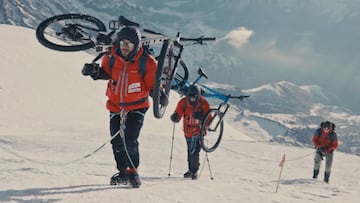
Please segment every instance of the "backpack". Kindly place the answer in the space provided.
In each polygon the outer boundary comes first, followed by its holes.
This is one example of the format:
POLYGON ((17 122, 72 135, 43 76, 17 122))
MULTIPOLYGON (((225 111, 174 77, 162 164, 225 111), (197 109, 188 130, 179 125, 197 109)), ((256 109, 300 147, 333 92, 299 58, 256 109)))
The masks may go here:
MULTIPOLYGON (((147 54, 151 54, 151 50, 149 50, 149 47, 144 47, 143 45, 143 52, 139 60, 139 71, 143 79, 144 77, 146 72, 146 68, 147 54)), ((109 68, 111 74, 112 70, 112 69, 115 62, 115 58, 112 54, 109 60, 109 68)))

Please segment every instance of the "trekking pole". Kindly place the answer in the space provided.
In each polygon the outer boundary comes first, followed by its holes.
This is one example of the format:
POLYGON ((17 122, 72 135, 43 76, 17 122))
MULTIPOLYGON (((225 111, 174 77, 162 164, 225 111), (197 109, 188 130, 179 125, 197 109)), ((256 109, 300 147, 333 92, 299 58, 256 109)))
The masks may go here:
POLYGON ((175 121, 173 124, 172 142, 171 147, 170 159, 169 168, 168 176, 170 177, 172 175, 170 174, 171 168, 172 159, 173 149, 174 138, 175 128, 175 121))
POLYGON ((209 159, 206 151, 205 155, 208 165, 209 168, 210 178, 212 181, 214 179, 212 173, 212 171, 210 165, 209 159))

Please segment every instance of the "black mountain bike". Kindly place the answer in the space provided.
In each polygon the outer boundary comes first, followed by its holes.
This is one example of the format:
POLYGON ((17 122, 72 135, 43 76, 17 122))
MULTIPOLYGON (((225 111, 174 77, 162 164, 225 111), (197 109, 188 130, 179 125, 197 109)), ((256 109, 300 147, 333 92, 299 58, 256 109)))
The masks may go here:
MULTIPOLYGON (((36 36, 38 41, 45 47, 55 50, 68 52, 86 50, 94 48, 99 54, 91 61, 94 63, 102 57, 111 47, 114 41, 116 31, 125 26, 132 26, 141 27, 138 23, 129 20, 122 16, 115 20, 110 20, 108 25, 109 33, 103 22, 92 16, 80 14, 64 14, 51 17, 41 22, 36 29, 36 36)), ((142 37, 141 41, 143 48, 153 54, 156 44, 161 46, 159 48, 159 54, 156 58, 158 62, 155 81, 155 85, 153 91, 153 110, 155 118, 162 118, 165 112, 167 105, 160 104, 160 96, 165 93, 168 97, 171 89, 171 83, 174 77, 175 73, 186 79, 188 78, 189 73, 187 68, 181 57, 184 46, 183 42, 192 42, 192 44, 197 44, 204 45, 206 41, 213 41, 217 39, 213 37, 206 37, 190 38, 180 37, 180 33, 177 33, 176 37, 170 37, 154 31, 146 29, 141 29, 142 37), (180 69, 177 68, 180 63, 180 69)))

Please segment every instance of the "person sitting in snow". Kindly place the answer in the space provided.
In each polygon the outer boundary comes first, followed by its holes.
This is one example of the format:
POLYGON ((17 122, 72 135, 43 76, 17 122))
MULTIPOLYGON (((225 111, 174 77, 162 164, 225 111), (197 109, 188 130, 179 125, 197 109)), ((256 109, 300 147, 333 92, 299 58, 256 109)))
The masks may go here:
POLYGON ((326 159, 325 164, 324 181, 329 184, 329 180, 333 158, 334 151, 338 146, 337 134, 335 132, 335 124, 328 121, 326 121, 321 123, 320 128, 316 130, 313 136, 312 140, 313 144, 316 149, 316 153, 314 159, 313 175, 313 179, 317 179, 319 172, 321 162, 325 156, 326 159))
POLYGON ((187 152, 188 170, 184 174, 184 178, 188 178, 197 179, 197 172, 199 168, 200 164, 199 159, 199 155, 201 148, 199 141, 199 137, 201 128, 201 124, 204 119, 205 115, 209 110, 210 106, 208 102, 201 94, 201 89, 195 85, 191 85, 188 90, 186 97, 181 99, 178 103, 174 113, 170 117, 171 121, 176 123, 180 121, 183 116, 183 129, 187 145, 187 152))

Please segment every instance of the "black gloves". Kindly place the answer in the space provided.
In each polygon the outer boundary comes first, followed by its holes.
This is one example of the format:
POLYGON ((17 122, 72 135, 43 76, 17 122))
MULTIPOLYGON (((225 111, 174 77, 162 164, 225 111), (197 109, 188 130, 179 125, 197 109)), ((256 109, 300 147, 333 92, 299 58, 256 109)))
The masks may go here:
POLYGON ((99 64, 95 63, 87 63, 83 65, 82 73, 85 77, 86 76, 88 75, 92 77, 92 79, 96 80, 101 79, 105 80, 110 79, 109 75, 105 72, 103 68, 100 68, 99 64))
POLYGON ((176 112, 174 113, 170 116, 171 121, 175 122, 176 123, 180 121, 180 117, 179 116, 176 112))
POLYGON ((194 112, 193 114, 193 118, 199 120, 201 120, 201 122, 204 118, 204 114, 203 116, 202 112, 194 112))
POLYGON ((83 65, 82 73, 85 77, 86 76, 88 75, 92 77, 98 75, 99 73, 100 68, 99 64, 95 63, 87 63, 83 65))

